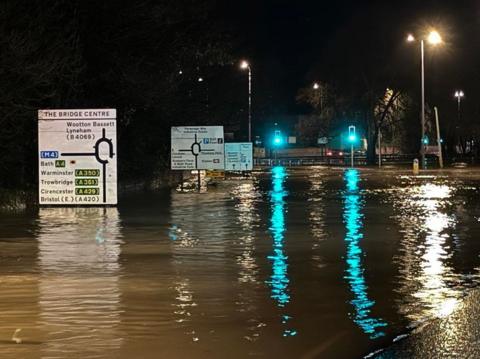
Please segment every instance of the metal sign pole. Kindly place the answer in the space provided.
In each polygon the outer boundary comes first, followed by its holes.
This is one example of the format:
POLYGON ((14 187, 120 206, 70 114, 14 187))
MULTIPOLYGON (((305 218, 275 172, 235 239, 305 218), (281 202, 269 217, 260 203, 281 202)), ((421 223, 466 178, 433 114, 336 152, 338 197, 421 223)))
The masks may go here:
POLYGON ((439 160, 439 164, 440 168, 443 168, 443 159, 441 141, 440 130, 439 125, 439 121, 438 108, 436 107, 434 107, 435 116, 436 120, 437 140, 438 152, 439 160))
POLYGON ((200 170, 197 170, 197 178, 198 188, 198 192, 202 191, 201 190, 201 183, 200 170))

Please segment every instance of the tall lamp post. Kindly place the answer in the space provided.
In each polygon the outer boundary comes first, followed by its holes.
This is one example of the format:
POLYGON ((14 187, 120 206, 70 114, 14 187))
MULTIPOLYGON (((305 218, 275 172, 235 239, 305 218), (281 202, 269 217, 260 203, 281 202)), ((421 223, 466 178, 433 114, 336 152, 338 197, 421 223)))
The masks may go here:
POLYGON ((457 100, 457 118, 458 122, 460 122, 461 116, 461 102, 465 95, 463 91, 464 90, 456 90, 454 96, 457 100))
MULTIPOLYGON (((455 90, 454 96, 457 100, 457 123, 455 127, 455 141, 457 141, 458 137, 458 133, 457 129, 459 128, 461 119, 461 102, 465 95, 463 91, 464 90, 457 90, 456 92, 455 90)), ((454 145, 456 146, 458 143, 458 142, 454 145)))
MULTIPOLYGON (((425 40, 423 38, 420 40, 421 62, 421 135, 421 159, 422 167, 425 168, 425 154, 426 150, 425 145, 425 63, 424 59, 425 55, 424 44, 425 40)), ((442 39, 440 35, 436 30, 431 30, 426 39, 428 43, 434 46, 438 45, 442 43, 442 39)), ((407 37, 407 42, 414 42, 416 39, 411 33, 407 37)))
POLYGON ((252 110, 251 112, 252 100, 252 74, 251 67, 248 61, 245 60, 240 63, 240 68, 243 70, 248 70, 248 141, 251 142, 251 133, 252 131, 251 122, 252 110))

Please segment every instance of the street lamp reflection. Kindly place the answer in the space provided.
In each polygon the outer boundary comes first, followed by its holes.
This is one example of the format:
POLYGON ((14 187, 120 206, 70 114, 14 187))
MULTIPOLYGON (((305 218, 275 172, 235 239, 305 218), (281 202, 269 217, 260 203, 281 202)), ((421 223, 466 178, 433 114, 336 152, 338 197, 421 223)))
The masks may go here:
POLYGON ((401 305, 400 311, 415 321, 421 321, 427 318, 448 316, 454 311, 461 296, 461 291, 452 286, 452 282, 461 281, 461 276, 456 275, 452 267, 449 263, 453 255, 451 246, 449 242, 458 220, 448 210, 453 194, 453 187, 444 184, 426 183, 419 186, 409 187, 404 192, 399 204, 400 209, 399 222, 405 235, 402 245, 402 256, 398 258, 404 278, 399 281, 401 285, 401 292, 410 294, 411 298, 401 305))
POLYGON ((367 293, 368 288, 366 283, 362 261, 363 252, 360 246, 360 241, 363 237, 363 215, 361 212, 364 204, 359 189, 359 172, 354 169, 350 169, 345 172, 344 178, 346 183, 346 191, 344 197, 344 210, 343 217, 346 228, 346 235, 345 240, 347 244, 347 249, 346 262, 347 266, 345 276, 354 298, 350 302, 354 308, 353 321, 372 339, 378 338, 386 334, 380 329, 388 325, 382 319, 371 317, 371 311, 376 302, 368 298, 367 293))
MULTIPOLYGON (((267 257, 272 263, 273 272, 268 282, 271 288, 271 296, 276 302, 278 307, 283 308, 290 302, 290 295, 288 289, 289 280, 287 270, 288 265, 287 261, 288 257, 284 254, 284 241, 286 228, 285 223, 285 208, 287 192, 284 187, 284 183, 286 179, 287 175, 285 168, 281 166, 277 166, 272 169, 272 182, 273 188, 270 194, 270 198, 272 207, 271 224, 270 229, 273 239, 273 253, 267 257)), ((296 330, 287 328, 283 332, 284 337, 297 335, 296 330)), ((282 324, 286 325, 291 318, 288 314, 282 314, 282 324)))

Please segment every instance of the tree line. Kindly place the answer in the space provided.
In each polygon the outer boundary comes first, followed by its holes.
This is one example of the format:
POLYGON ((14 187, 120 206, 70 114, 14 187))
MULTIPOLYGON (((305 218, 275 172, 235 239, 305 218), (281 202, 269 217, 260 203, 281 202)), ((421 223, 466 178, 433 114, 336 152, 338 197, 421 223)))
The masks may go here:
POLYGON ((215 122, 208 112, 220 112, 215 106, 209 106, 207 89, 198 79, 213 69, 228 66, 233 62, 231 41, 215 14, 214 1, 192 0, 137 1, 49 0, 4 0, 0 6, 0 188, 31 188, 36 184, 37 122, 37 110, 51 108, 117 108, 119 176, 122 180, 149 179, 154 177, 159 170, 168 168, 170 125, 215 122))

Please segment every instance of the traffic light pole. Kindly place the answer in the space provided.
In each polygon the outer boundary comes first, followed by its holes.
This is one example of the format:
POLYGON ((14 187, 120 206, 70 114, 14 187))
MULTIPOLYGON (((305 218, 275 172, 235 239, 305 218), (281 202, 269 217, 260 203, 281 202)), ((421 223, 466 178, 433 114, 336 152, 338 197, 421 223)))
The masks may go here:
POLYGON ((353 149, 354 151, 353 145, 353 141, 351 144, 351 166, 353 169, 354 165, 354 154, 353 149))

